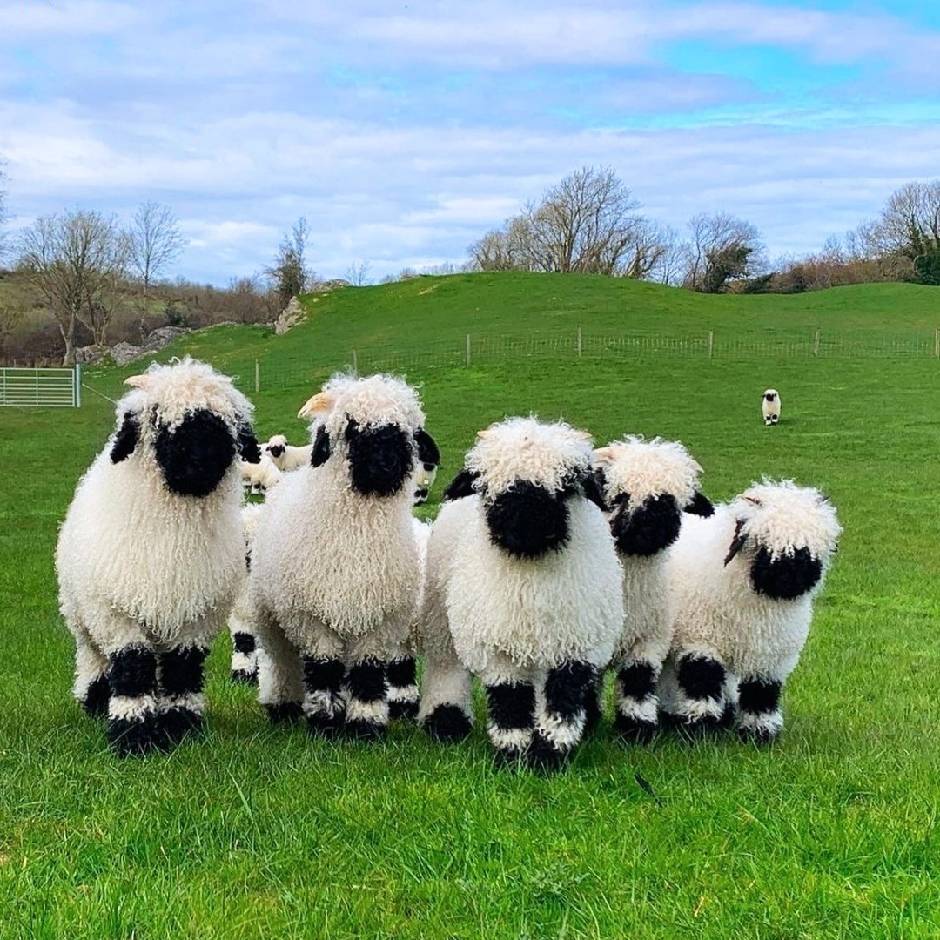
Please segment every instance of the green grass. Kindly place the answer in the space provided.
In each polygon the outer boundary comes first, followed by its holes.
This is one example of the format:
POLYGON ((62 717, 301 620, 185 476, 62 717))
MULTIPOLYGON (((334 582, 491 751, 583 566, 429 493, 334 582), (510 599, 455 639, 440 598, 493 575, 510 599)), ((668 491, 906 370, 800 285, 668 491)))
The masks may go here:
MULTIPOLYGON (((249 690, 228 685, 228 640, 220 640, 210 663, 208 736, 167 756, 120 764, 104 748, 103 734, 69 699, 71 643, 57 615, 52 557, 57 528, 77 479, 111 429, 111 406, 91 395, 80 412, 0 412, 0 470, 4 484, 0 530, 0 937, 636 937, 934 937, 940 935, 940 839, 937 828, 940 763, 940 568, 937 519, 940 363, 933 359, 720 359, 659 357, 586 360, 565 357, 493 361, 467 367, 424 365, 408 374, 422 386, 430 428, 445 453, 444 479, 455 471, 477 428, 508 413, 533 411, 586 426, 601 440, 632 430, 681 438, 705 466, 705 492, 723 499, 764 473, 820 485, 837 504, 846 531, 804 654, 786 692, 787 733, 777 746, 763 751, 729 740, 688 746, 667 737, 646 748, 622 749, 604 732, 582 749, 568 773, 549 779, 492 770, 482 730, 457 749, 435 747, 413 729, 398 727, 383 746, 313 743, 302 730, 269 730, 249 690), (769 384, 784 395, 784 424, 772 431, 759 424, 759 393, 769 384)), ((257 357, 264 377, 303 357, 312 383, 345 362, 349 350, 391 343, 417 350, 473 330, 519 333, 528 329, 658 330, 830 329, 845 332, 931 330, 940 322, 940 291, 882 284, 795 297, 709 297, 600 279, 507 276, 436 279, 338 293, 313 305, 311 320, 281 339, 255 329, 221 328, 188 338, 187 348, 247 377, 257 357)), ((301 432, 293 415, 312 387, 265 388, 256 397, 260 432, 301 432)), ((93 374, 90 381, 111 395, 125 372, 93 374)))

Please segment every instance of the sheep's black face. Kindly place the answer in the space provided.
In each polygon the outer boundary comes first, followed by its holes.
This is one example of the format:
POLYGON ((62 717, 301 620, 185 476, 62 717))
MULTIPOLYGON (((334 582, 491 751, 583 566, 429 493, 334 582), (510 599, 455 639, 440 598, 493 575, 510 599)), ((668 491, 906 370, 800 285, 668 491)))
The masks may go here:
POLYGON ((154 447, 156 459, 168 488, 174 493, 187 496, 204 497, 214 492, 234 460, 236 443, 226 421, 204 408, 190 413, 173 429, 158 424, 154 447))
POLYGON ((361 427, 351 418, 346 426, 347 455, 353 488, 363 495, 372 495, 385 497, 397 494, 412 473, 414 458, 414 446, 408 435, 396 424, 361 427))
POLYGON ((646 498, 641 505, 630 513, 628 505, 629 498, 620 498, 620 504, 609 522, 619 552, 626 556, 649 557, 667 548, 677 540, 681 526, 681 513, 674 498, 670 493, 646 498))
POLYGON ((530 559, 538 558, 549 551, 561 549, 569 538, 567 498, 571 492, 551 491, 537 484, 527 481, 518 481, 486 504, 486 519, 492 542, 512 556, 530 559))
POLYGON ((764 396, 765 400, 769 402, 772 402, 776 399, 776 395, 773 393, 766 393, 764 396))
POLYGON ((277 458, 281 456, 285 451, 285 446, 281 445, 272 445, 267 448, 269 452, 272 457, 277 458))
POLYGON ((799 548, 791 555, 783 555, 774 559, 766 547, 760 547, 755 554, 750 569, 750 575, 752 586, 757 593, 779 600, 792 600, 811 590, 820 580, 822 573, 822 561, 818 558, 813 558, 807 548, 799 548))

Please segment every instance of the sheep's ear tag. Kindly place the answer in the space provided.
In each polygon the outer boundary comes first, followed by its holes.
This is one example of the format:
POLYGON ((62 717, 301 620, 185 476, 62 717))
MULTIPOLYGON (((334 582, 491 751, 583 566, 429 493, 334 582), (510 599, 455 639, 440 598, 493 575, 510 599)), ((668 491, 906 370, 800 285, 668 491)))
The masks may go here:
POLYGON ((321 391, 312 396, 301 408, 298 413, 298 418, 305 419, 312 419, 317 415, 327 412, 332 408, 333 402, 333 398, 329 393, 321 391))
POLYGON ((124 385, 135 388, 145 388, 149 383, 150 377, 145 374, 136 375, 127 377, 124 381, 124 385))

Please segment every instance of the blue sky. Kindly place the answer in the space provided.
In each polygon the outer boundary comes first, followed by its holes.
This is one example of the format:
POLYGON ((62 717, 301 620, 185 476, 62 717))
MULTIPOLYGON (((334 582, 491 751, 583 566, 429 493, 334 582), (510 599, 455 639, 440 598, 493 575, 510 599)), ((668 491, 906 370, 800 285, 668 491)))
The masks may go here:
POLYGON ((724 209, 744 216, 760 227, 771 256, 810 250, 875 213, 889 193, 904 181, 940 176, 940 4, 786 0, 665 0, 656 3, 519 0, 515 2, 246 2, 209 0, 149 4, 108 0, 0 0, 0 158, 5 159, 13 228, 65 207, 92 207, 127 217, 144 198, 172 205, 190 241, 178 273, 218 283, 264 267, 284 230, 301 214, 311 223, 313 265, 323 276, 341 276, 352 262, 369 261, 372 275, 463 260, 469 243, 567 172, 583 164, 611 164, 632 189, 647 214, 680 230, 694 212, 724 209))

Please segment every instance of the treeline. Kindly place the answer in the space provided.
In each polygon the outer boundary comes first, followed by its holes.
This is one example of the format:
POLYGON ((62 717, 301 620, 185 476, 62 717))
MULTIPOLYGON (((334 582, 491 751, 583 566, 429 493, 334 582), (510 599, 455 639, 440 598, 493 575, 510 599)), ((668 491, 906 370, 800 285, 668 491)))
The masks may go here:
POLYGON ((891 195, 878 218, 865 222, 842 238, 830 238, 819 252, 800 258, 782 258, 771 264, 758 229, 751 223, 727 213, 695 214, 681 233, 643 216, 631 191, 611 168, 585 167, 569 175, 499 227, 488 232, 469 248, 471 270, 489 271, 575 272, 647 279, 704 292, 796 292, 854 283, 884 280, 940 284, 940 181, 907 183, 891 195))

